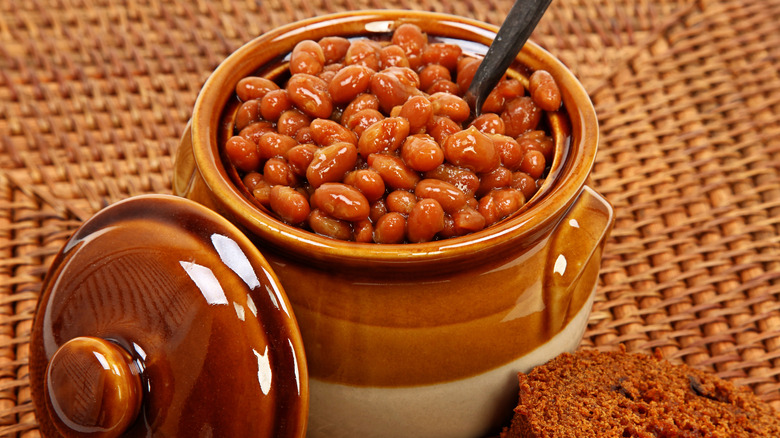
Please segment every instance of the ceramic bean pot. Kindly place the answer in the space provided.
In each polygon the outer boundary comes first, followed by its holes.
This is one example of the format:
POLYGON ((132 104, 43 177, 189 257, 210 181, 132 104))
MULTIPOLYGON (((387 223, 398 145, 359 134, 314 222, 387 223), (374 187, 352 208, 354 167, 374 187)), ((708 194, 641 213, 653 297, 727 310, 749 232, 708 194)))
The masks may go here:
POLYGON ((606 200, 585 184, 594 161, 598 140, 597 118, 588 96, 579 82, 555 57, 529 42, 516 60, 532 70, 548 69, 562 88, 564 108, 550 118, 557 150, 550 178, 524 211, 507 220, 468 236, 417 244, 378 245, 336 241, 285 224, 259 207, 236 185, 220 154, 220 142, 224 142, 224 112, 239 80, 281 60, 300 40, 335 36, 386 36, 402 23, 414 23, 431 36, 456 39, 470 50, 484 52, 497 28, 465 18, 424 12, 370 11, 320 17, 281 27, 261 36, 237 50, 220 65, 203 86, 176 157, 174 193, 202 203, 238 225, 261 250, 286 290, 299 324, 308 361, 310 392, 309 437, 479 437, 496 430, 511 414, 516 395, 516 375, 579 345, 591 307, 604 243, 613 222, 613 212, 606 200))

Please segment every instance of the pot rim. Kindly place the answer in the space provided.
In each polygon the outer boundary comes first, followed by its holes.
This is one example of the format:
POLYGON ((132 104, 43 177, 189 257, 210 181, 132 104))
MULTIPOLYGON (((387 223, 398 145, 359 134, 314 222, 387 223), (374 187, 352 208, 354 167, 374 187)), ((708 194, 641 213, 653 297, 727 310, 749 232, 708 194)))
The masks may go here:
POLYGON ((436 35, 429 23, 437 23, 445 33, 440 36, 465 39, 489 45, 498 30, 496 26, 471 19, 447 14, 419 11, 391 10, 367 10, 325 15, 296 22, 274 29, 250 41, 228 56, 207 79, 194 105, 191 128, 193 153, 197 167, 216 202, 226 209, 231 217, 264 242, 308 258, 335 261, 349 260, 354 263, 391 264, 469 257, 486 250, 511 243, 537 241, 544 230, 550 229, 574 202, 585 184, 594 163, 599 139, 598 123, 594 107, 586 91, 570 70, 559 60, 533 42, 527 42, 516 60, 534 70, 544 68, 554 76, 562 92, 563 102, 571 128, 571 140, 567 157, 560 165, 562 170, 548 190, 532 207, 513 217, 474 233, 463 236, 422 243, 386 244, 346 242, 329 238, 287 224, 261 211, 237 189, 231 180, 221 160, 217 140, 222 111, 239 80, 280 54, 287 54, 298 41, 330 35, 352 35, 390 32, 394 24, 410 22, 420 25, 427 33, 436 35), (262 50, 277 54, 259 61, 254 55, 262 50))

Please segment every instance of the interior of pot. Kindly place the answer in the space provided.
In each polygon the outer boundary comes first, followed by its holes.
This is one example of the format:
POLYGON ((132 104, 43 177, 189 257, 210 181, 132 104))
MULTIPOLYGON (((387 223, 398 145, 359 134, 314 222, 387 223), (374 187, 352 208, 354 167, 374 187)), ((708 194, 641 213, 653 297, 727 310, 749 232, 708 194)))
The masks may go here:
POLYGON ((527 89, 529 73, 542 68, 551 73, 562 91, 563 109, 547 117, 555 142, 555 155, 545 182, 536 195, 519 211, 512 216, 481 231, 464 236, 413 244, 368 244, 335 240, 286 224, 269 213, 249 196, 243 185, 234 183, 238 177, 233 168, 220 156, 220 146, 232 130, 232 116, 236 106, 234 91, 239 80, 250 75, 264 75, 272 77, 282 74, 286 68, 285 59, 298 42, 306 39, 317 40, 326 36, 366 36, 377 37, 390 34, 401 23, 414 23, 430 36, 456 40, 467 51, 477 55, 484 54, 497 29, 493 26, 460 17, 433 13, 401 11, 370 11, 319 17, 279 28, 246 44, 223 62, 205 84, 195 106, 192 129, 194 154, 199 169, 216 199, 247 229, 265 243, 308 255, 317 259, 357 259, 372 263, 396 263, 399 259, 404 261, 468 257, 511 241, 531 244, 552 227, 574 200, 584 184, 594 160, 598 138, 597 122, 592 105, 585 91, 570 71, 559 61, 533 43, 527 43, 517 58, 516 72, 512 73, 527 89))

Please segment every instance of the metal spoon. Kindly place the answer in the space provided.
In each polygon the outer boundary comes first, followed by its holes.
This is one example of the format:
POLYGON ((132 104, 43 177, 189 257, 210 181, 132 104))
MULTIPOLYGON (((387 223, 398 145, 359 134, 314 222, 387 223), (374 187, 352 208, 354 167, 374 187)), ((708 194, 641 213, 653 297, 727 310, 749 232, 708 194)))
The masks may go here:
POLYGON ((469 104, 475 116, 480 116, 484 102, 488 95, 495 87, 523 46, 547 9, 552 0, 516 0, 499 30, 494 40, 475 74, 470 86, 464 97, 469 104))

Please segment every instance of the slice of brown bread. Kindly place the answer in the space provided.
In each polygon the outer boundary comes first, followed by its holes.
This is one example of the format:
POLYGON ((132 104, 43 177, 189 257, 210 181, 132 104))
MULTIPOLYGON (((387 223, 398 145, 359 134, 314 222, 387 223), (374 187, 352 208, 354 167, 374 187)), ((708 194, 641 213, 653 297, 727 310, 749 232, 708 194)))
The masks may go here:
POLYGON ((604 353, 589 350, 571 354, 564 354, 526 374, 519 374, 520 386, 519 403, 515 410, 511 426, 503 431, 500 438, 635 437, 641 438, 702 437, 765 437, 780 438, 780 415, 746 388, 740 388, 713 375, 682 365, 673 365, 659 357, 627 353, 623 351, 604 353))

